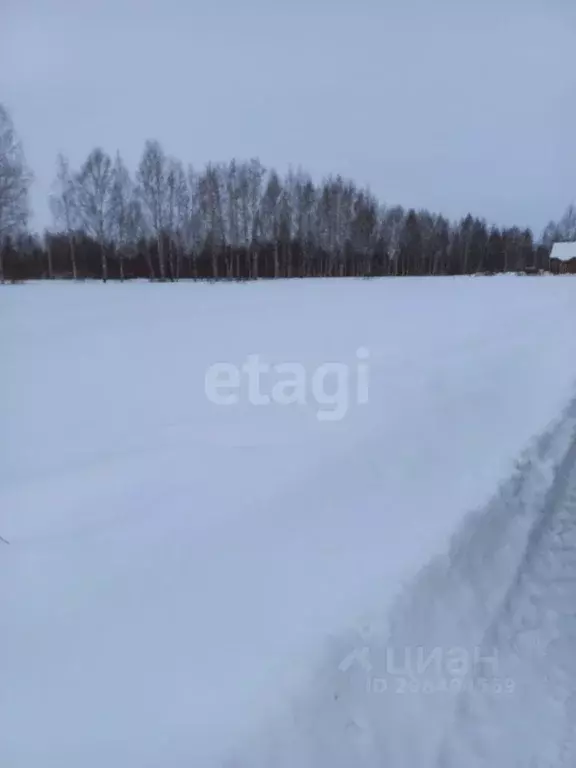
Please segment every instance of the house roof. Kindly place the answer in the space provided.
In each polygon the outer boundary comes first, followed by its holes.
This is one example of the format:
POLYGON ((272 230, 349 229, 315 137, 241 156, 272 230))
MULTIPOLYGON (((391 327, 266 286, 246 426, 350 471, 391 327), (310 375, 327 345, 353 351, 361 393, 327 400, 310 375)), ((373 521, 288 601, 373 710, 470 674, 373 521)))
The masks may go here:
POLYGON ((566 262, 576 258, 576 242, 563 242, 561 243, 555 243, 552 248, 551 257, 559 260, 560 261, 566 262))

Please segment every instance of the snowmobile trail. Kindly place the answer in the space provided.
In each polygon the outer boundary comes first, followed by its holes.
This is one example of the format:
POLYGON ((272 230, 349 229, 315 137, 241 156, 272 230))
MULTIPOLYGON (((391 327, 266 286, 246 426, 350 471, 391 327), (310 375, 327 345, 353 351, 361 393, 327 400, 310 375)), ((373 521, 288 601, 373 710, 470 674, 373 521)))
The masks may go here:
POLYGON ((559 768, 576 765, 576 533, 576 398, 550 430, 537 439, 487 507, 470 515, 452 541, 449 552, 436 558, 406 587, 384 619, 375 611, 361 622, 360 628, 334 640, 323 656, 316 678, 291 710, 289 732, 275 733, 259 765, 345 768, 350 766, 404 768, 559 768))
POLYGON ((514 697, 486 696, 478 682, 488 677, 485 665, 479 664, 474 668, 470 684, 458 702, 455 721, 440 750, 438 766, 460 765, 465 758, 467 766, 494 765, 574 766, 576 762, 576 621, 575 615, 576 597, 576 436, 565 458, 557 471, 539 519, 535 525, 516 575, 495 618, 485 634, 484 645, 498 649, 498 673, 514 684, 514 697), (525 735, 530 724, 539 732, 539 745, 525 735))
POLYGON ((576 401, 571 404, 556 426, 539 440, 515 474, 484 512, 472 517, 455 538, 448 562, 432 564, 393 612, 386 643, 385 681, 392 674, 397 678, 395 702, 392 734, 386 722, 390 708, 375 706, 385 718, 379 722, 382 752, 389 755, 391 765, 453 767, 570 766, 576 765, 576 662, 573 651, 576 642, 576 401), (423 647, 425 659, 435 650, 441 665, 417 668, 415 648, 423 647), (390 669, 390 648, 403 662, 390 669), (412 684, 412 702, 403 692, 412 684), (436 746, 437 733, 443 734, 436 746))

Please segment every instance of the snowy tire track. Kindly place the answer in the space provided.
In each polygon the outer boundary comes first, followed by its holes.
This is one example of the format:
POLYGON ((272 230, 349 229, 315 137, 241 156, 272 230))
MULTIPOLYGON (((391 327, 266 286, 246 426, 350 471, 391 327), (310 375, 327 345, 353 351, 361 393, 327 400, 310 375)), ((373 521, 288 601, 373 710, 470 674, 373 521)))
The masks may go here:
POLYGON ((485 635, 484 644, 499 649, 499 673, 509 679, 518 679, 515 695, 507 700, 503 696, 494 697, 483 694, 476 682, 486 678, 486 671, 480 664, 473 670, 473 682, 459 700, 454 724, 441 747, 438 766, 461 766, 463 758, 470 767, 483 765, 571 766, 576 765, 576 619, 574 615, 576 603, 576 439, 574 439, 549 491, 540 519, 535 525, 516 577, 510 587, 501 608, 485 635), (540 734, 546 734, 537 747, 525 734, 531 721, 540 734), (488 730, 485 723, 493 724, 488 730))

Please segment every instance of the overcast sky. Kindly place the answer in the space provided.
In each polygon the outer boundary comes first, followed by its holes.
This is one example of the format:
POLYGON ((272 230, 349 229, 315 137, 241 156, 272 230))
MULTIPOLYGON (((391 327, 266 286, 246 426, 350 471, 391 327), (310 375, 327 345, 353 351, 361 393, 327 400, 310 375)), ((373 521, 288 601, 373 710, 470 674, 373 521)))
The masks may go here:
POLYGON ((531 226, 538 235, 549 218, 557 218, 576 197, 576 1, 561 0, 259 0, 0 0, 0 99, 10 109, 36 177, 33 199, 36 228, 50 223, 47 201, 58 151, 67 154, 76 167, 96 144, 113 153, 118 149, 134 169, 146 138, 158 138, 168 153, 195 164, 256 156, 281 171, 300 165, 319 180, 327 173, 340 173, 373 190, 383 202, 430 208, 455 218, 470 211, 495 223, 531 226))

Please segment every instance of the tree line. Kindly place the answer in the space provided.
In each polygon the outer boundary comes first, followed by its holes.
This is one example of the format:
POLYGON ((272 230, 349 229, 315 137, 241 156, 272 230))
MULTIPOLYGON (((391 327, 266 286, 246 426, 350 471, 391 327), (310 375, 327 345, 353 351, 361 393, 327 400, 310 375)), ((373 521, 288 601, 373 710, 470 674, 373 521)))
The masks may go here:
POLYGON ((167 155, 158 141, 146 141, 136 172, 132 175, 119 153, 113 158, 100 148, 93 149, 79 168, 73 170, 65 156, 59 155, 50 200, 54 226, 42 234, 29 232, 29 191, 33 180, 7 110, 0 105, 0 279, 12 281, 44 278, 177 280, 182 278, 244 280, 262 278, 436 275, 451 275, 549 269, 550 244, 557 240, 576 240, 576 209, 572 205, 558 223, 551 222, 538 242, 530 229, 490 227, 484 219, 469 215, 457 222, 427 211, 384 205, 370 192, 339 176, 330 176, 317 185, 305 171, 290 171, 283 176, 264 167, 258 159, 208 165, 199 170, 167 155))

